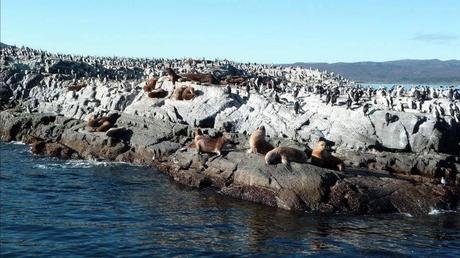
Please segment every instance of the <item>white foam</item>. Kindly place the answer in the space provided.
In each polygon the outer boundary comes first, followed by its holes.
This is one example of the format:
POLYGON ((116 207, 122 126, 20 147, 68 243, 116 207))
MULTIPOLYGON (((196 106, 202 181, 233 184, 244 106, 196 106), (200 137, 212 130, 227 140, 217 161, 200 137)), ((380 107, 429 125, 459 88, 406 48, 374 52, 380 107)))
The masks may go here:
POLYGON ((50 163, 44 164, 40 164, 34 165, 34 168, 45 169, 56 169, 77 168, 81 168, 104 167, 109 167, 113 166, 126 165, 134 167, 142 167, 142 165, 140 164, 134 164, 127 162, 111 162, 107 161, 85 160, 69 160, 57 163, 56 164, 56 159, 50 161, 50 163))
POLYGON ((400 213, 403 215, 407 217, 413 218, 412 217, 414 216, 412 214, 408 213, 400 213))
POLYGON ((10 144, 19 145, 27 145, 25 143, 18 141, 11 141, 10 144))
POLYGON ((436 209, 432 208, 428 214, 429 215, 437 215, 447 213, 454 213, 457 211, 452 210, 436 209))

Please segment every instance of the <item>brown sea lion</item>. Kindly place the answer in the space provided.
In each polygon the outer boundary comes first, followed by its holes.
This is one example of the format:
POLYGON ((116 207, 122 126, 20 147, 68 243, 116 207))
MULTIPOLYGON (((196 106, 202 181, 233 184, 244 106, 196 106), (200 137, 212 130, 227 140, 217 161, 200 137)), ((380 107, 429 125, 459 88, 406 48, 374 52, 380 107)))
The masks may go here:
POLYGON ((216 153, 217 155, 221 155, 221 151, 223 146, 229 141, 231 140, 231 134, 227 132, 224 132, 223 135, 217 138, 212 138, 208 136, 201 136, 195 144, 199 155, 203 152, 206 153, 216 153))
POLYGON ((182 78, 178 75, 177 75, 175 71, 171 68, 166 68, 165 72, 169 77, 173 84, 174 86, 175 84, 175 82, 180 78, 182 78))
POLYGON ((214 84, 219 84, 219 82, 212 74, 208 73, 189 73, 180 75, 188 80, 201 83, 214 84))
POLYGON ((281 162, 286 165, 289 166, 290 161, 291 162, 302 163, 306 163, 309 158, 309 157, 306 151, 302 151, 291 147, 277 147, 270 151, 265 155, 265 160, 266 164, 275 164, 281 162))
POLYGON ((194 131, 194 138, 193 142, 188 145, 189 148, 196 148, 196 142, 202 138, 203 136, 203 134, 200 128, 196 128, 194 131))
POLYGON ((158 78, 152 78, 148 80, 144 86, 143 89, 146 92, 150 92, 154 90, 156 86, 156 84, 158 80, 158 78))
POLYGON ((106 132, 107 130, 111 128, 115 125, 116 121, 120 116, 118 113, 113 113, 103 117, 97 118, 95 118, 94 115, 91 115, 87 123, 87 127, 88 126, 90 131, 102 132, 106 132))
POLYGON ((148 93, 148 97, 153 98, 165 98, 167 96, 168 92, 162 89, 156 89, 158 90, 154 90, 148 93))
POLYGON ((68 92, 69 91, 73 91, 77 92, 88 85, 84 84, 86 83, 81 83, 83 84, 77 84, 67 87, 68 92))
POLYGON ((345 166, 342 160, 334 156, 326 150, 326 142, 321 140, 319 140, 312 152, 311 163, 314 165, 321 167, 342 171, 344 170, 345 166))
POLYGON ((189 100, 193 99, 195 95, 194 88, 189 86, 178 86, 174 91, 171 97, 172 99, 177 100, 189 100))
POLYGON ((268 152, 274 149, 274 148, 270 143, 265 140, 266 131, 264 126, 259 126, 251 135, 249 141, 250 148, 247 153, 259 153, 264 155, 268 152))
POLYGON ((182 100, 182 94, 185 88, 184 86, 180 86, 175 88, 172 95, 171 94, 171 99, 176 100, 182 100))
POLYGON ((182 95, 182 99, 185 100, 190 100, 194 98, 195 96, 195 92, 193 87, 188 86, 183 90, 182 95))

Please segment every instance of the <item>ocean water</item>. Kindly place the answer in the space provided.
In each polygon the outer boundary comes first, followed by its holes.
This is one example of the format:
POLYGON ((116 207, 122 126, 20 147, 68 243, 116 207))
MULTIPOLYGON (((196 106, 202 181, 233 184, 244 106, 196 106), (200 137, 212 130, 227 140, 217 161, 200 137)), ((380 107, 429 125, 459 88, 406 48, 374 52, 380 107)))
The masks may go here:
POLYGON ((460 214, 435 211, 423 217, 412 217, 400 214, 375 216, 330 216, 289 212, 233 199, 219 195, 208 190, 199 190, 178 186, 166 176, 152 169, 124 164, 84 161, 63 161, 52 158, 32 155, 29 146, 0 142, 0 257, 58 257, 77 256, 94 257, 223 256, 294 256, 387 257, 460 257, 460 214))
POLYGON ((410 84, 404 83, 359 83, 361 86, 366 87, 377 88, 375 89, 384 88, 392 88, 393 86, 397 86, 401 85, 406 89, 410 89, 414 86, 420 87, 421 86, 425 87, 426 86, 434 88, 447 88, 452 87, 455 89, 460 89, 460 85, 457 83, 447 83, 427 84, 420 84, 414 83, 410 84))

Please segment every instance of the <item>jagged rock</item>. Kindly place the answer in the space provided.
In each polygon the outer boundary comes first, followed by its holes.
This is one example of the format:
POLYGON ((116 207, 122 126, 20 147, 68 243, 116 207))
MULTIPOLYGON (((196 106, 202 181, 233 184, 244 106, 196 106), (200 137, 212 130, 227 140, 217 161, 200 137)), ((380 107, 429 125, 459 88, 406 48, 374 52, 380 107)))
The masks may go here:
POLYGON ((13 91, 8 87, 5 85, 0 85, 0 104, 7 103, 13 95, 13 91))
MULTIPOLYGON (((160 124, 151 124, 147 121, 124 114, 119 118, 120 123, 127 127, 111 130, 115 135, 108 136, 104 133, 84 131, 85 123, 60 116, 41 114, 21 114, 4 111, 0 113, 0 132, 3 139, 23 140, 33 144, 32 149, 35 153, 44 154, 64 158, 86 158, 137 162, 150 165, 155 164, 179 183, 200 188, 212 186, 218 189, 223 194, 284 209, 334 213, 367 214, 395 212, 405 212, 414 215, 425 214, 434 208, 456 209, 459 197, 458 189, 451 186, 441 186, 430 181, 398 178, 390 174, 351 170, 344 173, 321 168, 308 164, 291 164, 290 170, 284 165, 266 165, 262 155, 248 154, 241 148, 244 144, 234 143, 221 157, 205 154, 199 156, 194 149, 186 151, 179 150, 181 144, 176 142, 178 134, 187 137, 188 127, 184 125, 175 137, 170 131, 172 126, 161 120, 160 124), (147 146, 141 143, 147 139, 128 140, 118 141, 115 132, 125 133, 128 129, 135 133, 145 131, 146 138, 149 132, 157 134, 164 133, 161 139, 147 146)), ((438 159, 437 163, 423 163, 422 170, 429 167, 446 168, 440 172, 455 184, 455 180, 458 174, 459 160, 444 156, 445 160, 438 159)), ((401 162, 409 161, 410 166, 420 167, 418 162, 422 159, 414 157, 400 158, 401 162)), ((402 166, 396 161, 389 165, 395 170, 402 166)), ((381 156, 377 153, 366 156, 378 160, 381 156)))
MULTIPOLYGON (((49 54, 28 49, 5 48, 0 79, 0 99, 4 108, 15 107, 11 110, 0 112, 0 138, 7 141, 16 140, 33 144, 33 152, 65 158, 80 158, 124 161, 156 166, 179 183, 198 188, 212 186, 223 194, 284 209, 321 212, 363 214, 398 212, 407 212, 414 215, 425 214, 434 208, 456 208, 459 201, 460 129, 450 109, 440 115, 434 112, 426 113, 413 109, 403 112, 374 103, 383 100, 378 97, 365 110, 362 105, 371 101, 361 100, 347 108, 343 98, 350 82, 333 74, 299 68, 262 66, 224 61, 194 60, 187 62, 176 60, 104 59, 88 57, 49 54), (260 125, 266 126, 267 140, 275 146, 313 147, 320 138, 326 138, 329 150, 347 162, 348 168, 344 173, 320 168, 309 164, 292 164, 290 169, 283 164, 270 166, 265 164, 263 156, 246 153, 249 135, 260 125), (195 127, 201 127, 206 135, 217 136, 224 130, 233 131, 233 139, 222 151, 222 157, 209 154, 198 155, 195 149, 186 148, 193 138, 191 133, 195 127), (147 78, 159 78, 155 87, 171 94, 176 87, 191 86, 197 95, 191 100, 175 101, 168 96, 152 100, 142 89, 147 78), (105 115, 116 109, 122 115, 107 133, 86 131, 86 121, 92 115, 105 115), (339 89, 342 98, 332 105, 319 96, 315 89, 308 89, 309 85, 327 85, 329 90, 339 89), (167 68, 174 68, 178 74, 193 74, 200 83, 182 80, 174 82, 158 70, 163 70, 167 68), (439 186, 440 177, 447 178, 447 186, 439 186), (203 83, 217 83, 218 79, 222 85, 199 85, 203 83)), ((449 107, 447 98, 441 97, 434 100, 426 100, 425 106, 431 105, 449 107)), ((408 99, 394 99, 400 104, 408 99)))

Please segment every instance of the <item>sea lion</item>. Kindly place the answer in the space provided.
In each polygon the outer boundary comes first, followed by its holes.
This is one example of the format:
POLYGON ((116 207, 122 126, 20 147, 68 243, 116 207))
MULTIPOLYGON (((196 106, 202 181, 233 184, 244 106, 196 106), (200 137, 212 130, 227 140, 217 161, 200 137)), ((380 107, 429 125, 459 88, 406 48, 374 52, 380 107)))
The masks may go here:
POLYGON ((175 82, 180 78, 181 78, 180 76, 176 74, 174 70, 171 68, 167 68, 165 71, 168 75, 174 86, 175 84, 175 82))
POLYGON ((78 92, 78 91, 87 86, 87 85, 83 83, 84 84, 77 84, 67 87, 67 90, 70 91, 78 92))
POLYGON ((146 92, 150 92, 154 90, 156 86, 156 84, 158 80, 158 78, 153 78, 149 80, 148 80, 144 86, 143 89, 146 92))
POLYGON ((208 153, 214 153, 220 156, 222 148, 227 142, 231 140, 231 134, 227 132, 224 132, 223 135, 217 138, 212 138, 208 136, 201 136, 195 143, 198 153, 199 154, 203 153, 201 152, 208 153))
POLYGON ((206 84, 219 84, 219 80, 215 78, 212 74, 208 73, 189 73, 180 75, 188 80, 206 84))
POLYGON ((162 89, 156 89, 158 90, 154 90, 148 93, 148 97, 153 98, 163 98, 167 96, 168 92, 162 89))
POLYGON ((103 117, 97 118, 95 118, 94 115, 91 115, 87 123, 87 127, 88 126, 90 131, 95 132, 93 131, 100 132, 106 132, 106 131, 114 126, 116 121, 120 116, 118 113, 113 113, 103 117))
POLYGON ((264 126, 259 126, 251 135, 249 141, 250 148, 247 153, 259 153, 264 155, 268 152, 274 149, 274 148, 270 143, 265 140, 265 137, 266 131, 264 126))
POLYGON ((194 98, 195 94, 194 88, 189 86, 188 86, 183 90, 182 95, 182 99, 185 100, 190 100, 194 98))
POLYGON ((321 167, 342 171, 344 170, 345 166, 342 160, 334 156, 326 150, 326 142, 321 140, 319 140, 312 152, 311 159, 311 163, 314 165, 321 167))
POLYGON ((194 88, 190 86, 178 86, 174 91, 171 97, 172 99, 177 100, 189 100, 193 99, 195 95, 194 88))
POLYGON ((200 128, 196 128, 194 131, 194 137, 193 142, 188 145, 189 148, 196 148, 196 142, 200 140, 203 136, 203 134, 200 128))
POLYGON ((277 147, 270 151, 265 155, 265 160, 266 164, 275 164, 281 162, 287 166, 289 167, 290 166, 290 162, 305 163, 306 163, 309 158, 309 153, 306 152, 308 151, 303 151, 290 147, 277 147))
POLYGON ((171 99, 176 100, 182 100, 182 94, 185 88, 184 86, 178 86, 180 87, 175 88, 171 96, 171 99))

